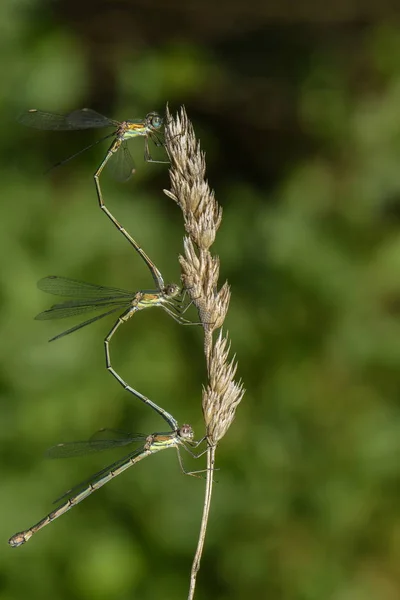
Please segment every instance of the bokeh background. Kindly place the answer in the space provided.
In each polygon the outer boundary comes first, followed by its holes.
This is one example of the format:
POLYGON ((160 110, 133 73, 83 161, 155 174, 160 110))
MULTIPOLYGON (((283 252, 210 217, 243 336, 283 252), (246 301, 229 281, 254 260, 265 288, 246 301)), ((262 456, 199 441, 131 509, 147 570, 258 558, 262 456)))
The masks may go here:
MULTIPOLYGON (((31 106, 60 113, 87 106, 117 119, 142 117, 151 110, 164 111, 167 100, 173 112, 184 103, 207 156, 207 175, 225 214, 214 249, 221 257, 221 283, 228 278, 233 290, 227 324, 247 392, 232 427, 218 449, 218 478, 196 598, 226 600, 269 598, 287 600, 394 600, 400 598, 400 45, 400 28, 390 2, 338 0, 328 9, 318 2, 213 2, 75 1, 5 0, 0 3, 1 103, 0 368, 1 401, 0 422, 1 481, 0 492, 0 596, 2 600, 41 599, 63 600, 185 598, 202 509, 204 481, 181 476, 174 452, 160 453, 122 475, 16 550, 6 544, 10 535, 33 524, 51 510, 53 498, 120 456, 114 453, 58 461, 44 460, 44 450, 57 442, 86 439, 103 426, 148 433, 165 429, 163 421, 122 389, 105 370, 102 341, 113 317, 49 345, 46 340, 76 322, 37 322, 32 318, 57 300, 36 290, 37 279, 54 274, 135 290, 153 286, 144 264, 98 209, 92 175, 106 148, 101 145, 46 175, 45 169, 99 137, 101 132, 54 133, 29 130, 15 123, 16 115, 31 106)), ((200 389, 205 379, 201 329, 179 327, 160 310, 140 313, 120 330, 111 347, 115 367, 129 382, 203 435, 200 389)), ((143 140, 130 143, 138 171, 129 183, 119 184, 105 172, 101 182, 107 203, 170 280, 178 281, 183 229, 180 211, 161 191, 168 186, 168 167, 143 163, 143 140)), ((199 468, 189 456, 187 467, 199 468)))

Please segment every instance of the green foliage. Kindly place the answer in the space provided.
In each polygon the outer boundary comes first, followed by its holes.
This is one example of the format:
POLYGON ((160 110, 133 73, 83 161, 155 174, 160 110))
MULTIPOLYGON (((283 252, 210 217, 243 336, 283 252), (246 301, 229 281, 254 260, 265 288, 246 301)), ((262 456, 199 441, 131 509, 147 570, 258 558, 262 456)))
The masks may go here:
MULTIPOLYGON (((217 244, 222 276, 232 283, 232 301, 227 323, 247 391, 232 428, 218 450, 218 479, 197 598, 240 600, 244 598, 389 600, 399 596, 400 529, 399 498, 400 409, 399 402, 400 327, 399 323, 400 47, 398 29, 385 27, 372 32, 363 49, 377 69, 381 85, 355 93, 333 51, 311 60, 297 99, 301 125, 320 148, 289 167, 275 190, 257 186, 240 171, 241 154, 220 189, 211 181, 225 214, 217 244)), ((9 68, 4 70, 0 96, 3 130, 1 138, 2 232, 0 239, 0 387, 1 392, 0 447, 2 466, 0 571, 3 599, 185 598, 200 519, 204 483, 181 475, 173 451, 146 460, 99 491, 17 550, 5 543, 10 535, 35 523, 52 509, 51 499, 119 456, 100 455, 60 462, 41 459, 46 448, 58 442, 85 439, 102 426, 149 433, 165 429, 163 421, 121 389, 105 369, 102 340, 112 324, 112 317, 48 346, 46 340, 64 328, 64 322, 34 322, 33 317, 54 301, 36 289, 36 280, 54 274, 135 290, 153 286, 144 264, 98 209, 92 175, 102 155, 100 146, 45 176, 42 171, 75 150, 86 135, 27 131, 13 122, 16 111, 34 106, 61 112, 84 105, 87 74, 78 40, 64 28, 48 30, 45 22, 30 23, 21 8, 6 15, 14 35, 2 37, 9 68)), ((204 378, 201 331, 179 326, 160 310, 139 312, 112 340, 112 360, 125 379, 202 435, 201 388, 204 378)), ((178 280, 183 231, 179 211, 160 191, 168 186, 167 167, 143 163, 141 141, 131 144, 138 168, 132 181, 119 185, 103 174, 102 183, 106 203, 159 267, 166 279, 178 280)), ((173 44, 148 50, 130 62, 128 50, 118 75, 117 118, 139 117, 192 90, 220 67, 203 47, 173 44)), ((225 145, 208 130, 204 137, 215 146, 202 148, 212 156, 225 145)))

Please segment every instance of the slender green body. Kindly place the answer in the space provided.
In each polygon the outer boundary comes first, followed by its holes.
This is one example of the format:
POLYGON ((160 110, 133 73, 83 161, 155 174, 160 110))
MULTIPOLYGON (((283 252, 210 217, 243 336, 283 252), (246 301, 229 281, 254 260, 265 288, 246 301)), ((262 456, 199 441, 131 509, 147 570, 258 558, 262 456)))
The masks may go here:
POLYGON ((18 547, 25 543, 36 533, 56 519, 66 513, 74 506, 82 501, 95 491, 126 470, 148 456, 169 448, 176 448, 178 452, 178 456, 180 464, 183 470, 179 452, 179 445, 188 450, 184 443, 192 443, 194 434, 190 425, 184 425, 178 430, 165 434, 152 434, 147 437, 144 446, 103 470, 80 492, 72 496, 62 505, 50 513, 36 524, 25 530, 14 534, 7 542, 13 547, 18 547))
POLYGON ((134 248, 146 263, 152 275, 154 282, 160 291, 164 286, 164 281, 161 273, 155 265, 140 246, 114 216, 105 205, 100 185, 100 175, 110 159, 111 159, 117 151, 126 152, 126 140, 136 137, 141 136, 145 137, 145 160, 148 162, 166 162, 164 161, 154 161, 151 157, 148 146, 148 139, 157 129, 161 128, 163 121, 161 117, 156 113, 149 113, 143 121, 139 123, 128 121, 122 122, 116 134, 116 138, 110 147, 107 153, 94 175, 95 185, 100 209, 105 213, 115 226, 134 248))

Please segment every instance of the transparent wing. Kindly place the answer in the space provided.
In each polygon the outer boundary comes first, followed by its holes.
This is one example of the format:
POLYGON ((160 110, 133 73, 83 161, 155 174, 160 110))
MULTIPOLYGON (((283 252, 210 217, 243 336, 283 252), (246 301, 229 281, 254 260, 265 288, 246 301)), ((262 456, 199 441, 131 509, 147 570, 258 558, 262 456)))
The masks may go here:
POLYGON ((82 441, 57 444, 46 451, 45 456, 52 459, 59 458, 68 458, 81 456, 128 445, 134 442, 144 442, 147 436, 140 434, 124 435, 120 434, 120 439, 91 439, 87 441, 82 441))
POLYGON ((140 433, 128 433, 122 430, 110 428, 102 428, 94 433, 89 439, 89 441, 98 440, 124 440, 128 439, 138 441, 143 441, 148 437, 144 434, 140 433))
POLYGON ((94 317, 76 325, 69 329, 53 337, 48 341, 54 341, 58 339, 76 331, 107 316, 115 312, 119 308, 113 308, 113 309, 102 314, 94 317))
POLYGON ((30 109, 18 116, 17 121, 22 124, 33 128, 45 130, 65 130, 72 129, 71 125, 67 122, 66 116, 54 113, 45 112, 35 109, 30 109))
POLYGON ((111 126, 118 127, 119 123, 116 121, 110 119, 91 109, 87 108, 82 109, 73 111, 66 116, 67 122, 71 125, 73 129, 80 129, 101 128, 111 126))
POLYGON ((134 293, 128 291, 123 289, 92 284, 73 279, 56 276, 49 276, 42 279, 37 283, 37 287, 43 291, 54 295, 75 297, 76 298, 97 299, 114 298, 119 297, 124 298, 133 297, 134 293))
MULTIPOLYGON (((118 440, 124 440, 129 439, 135 441, 145 441, 149 436, 142 433, 128 433, 122 430, 109 428, 102 428, 94 433, 89 439, 89 441, 96 440, 118 440)), ((170 437, 171 435, 171 429, 170 431, 153 433, 152 435, 170 437)))
POLYGON ((84 489, 89 485, 93 485, 100 479, 105 475, 121 466, 122 465, 128 461, 126 460, 132 459, 140 455, 143 451, 143 447, 141 447, 133 452, 126 455, 122 458, 110 465, 109 465, 91 476, 87 479, 80 483, 75 486, 56 499, 53 503, 57 503, 65 498, 69 497, 84 489))
MULTIPOLYGON (((81 302, 77 300, 74 306, 74 301, 57 304, 35 316, 35 320, 49 320, 66 318, 83 314, 90 312, 101 310, 108 307, 113 306, 113 308, 105 313, 103 314, 109 314, 119 309, 128 308, 130 303, 118 301, 116 302, 107 302, 103 304, 96 302, 90 303, 86 301, 81 302)), ((103 317, 102 315, 93 318, 95 319, 103 317)))
POLYGON ((135 171, 135 167, 134 162, 128 147, 126 141, 122 141, 121 145, 118 151, 113 154, 110 159, 108 163, 109 170, 113 178, 120 182, 126 181, 133 175, 135 171))
POLYGON ((37 109, 29 109, 20 115, 16 120, 22 124, 34 128, 44 130, 78 130, 111 126, 115 126, 115 122, 89 109, 83 109, 71 112, 70 114, 66 115, 41 111, 37 109))

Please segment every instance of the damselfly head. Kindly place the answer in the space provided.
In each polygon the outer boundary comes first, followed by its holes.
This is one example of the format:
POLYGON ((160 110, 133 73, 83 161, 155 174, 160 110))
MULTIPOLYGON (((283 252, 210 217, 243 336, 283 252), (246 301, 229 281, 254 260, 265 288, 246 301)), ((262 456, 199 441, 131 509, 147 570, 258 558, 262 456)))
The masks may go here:
POLYGON ((169 298, 173 298, 177 296, 180 292, 181 291, 180 287, 176 284, 174 283, 170 283, 165 286, 163 291, 164 295, 168 297, 169 298))
POLYGON ((146 125, 152 129, 157 130, 161 128, 163 124, 163 119, 159 114, 155 112, 151 112, 146 115, 145 122, 146 120, 146 125))
POLYGON ((191 426, 187 424, 183 424, 179 429, 179 433, 180 437, 185 439, 192 440, 194 439, 194 432, 191 426))

